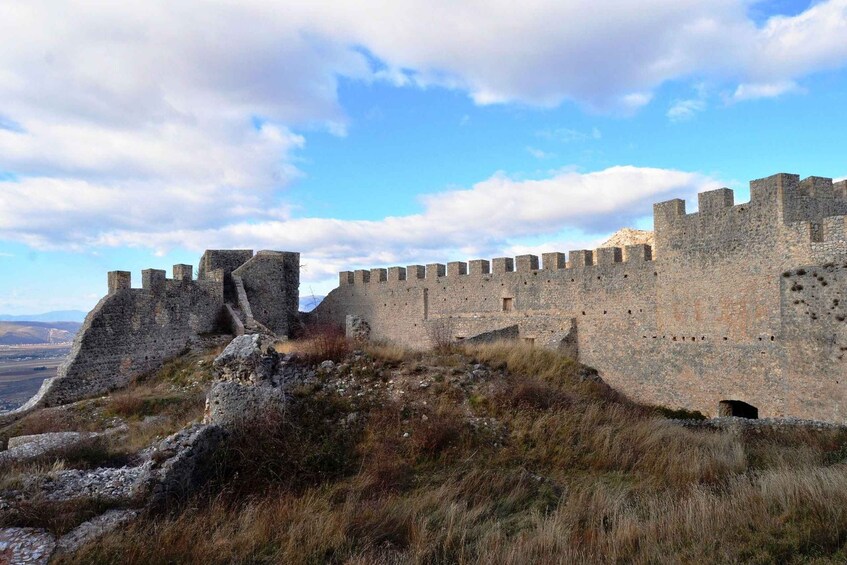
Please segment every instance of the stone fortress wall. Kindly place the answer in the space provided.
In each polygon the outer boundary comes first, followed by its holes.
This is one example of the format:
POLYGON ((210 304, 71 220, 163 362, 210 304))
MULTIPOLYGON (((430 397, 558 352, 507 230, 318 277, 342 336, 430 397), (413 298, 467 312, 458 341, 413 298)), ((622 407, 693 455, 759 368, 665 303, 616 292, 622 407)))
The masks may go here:
POLYGON ((443 339, 459 340, 506 332, 541 346, 562 348, 599 370, 605 381, 638 400, 716 414, 721 401, 741 401, 758 407, 760 416, 789 416, 836 421, 846 421, 844 376, 847 347, 847 295, 847 182, 815 177, 801 181, 797 175, 781 174, 751 182, 751 201, 735 205, 733 191, 724 188, 699 194, 698 212, 687 214, 684 200, 673 200, 654 205, 654 246, 640 245, 573 251, 535 256, 341 272, 339 284, 320 305, 314 315, 341 325, 350 316, 360 317, 371 327, 371 337, 422 349, 443 339))
POLYGON ((198 277, 194 281, 192 265, 173 265, 173 279, 167 279, 164 270, 150 269, 142 271, 141 288, 132 288, 130 272, 116 271, 108 272, 108 293, 87 316, 74 342, 71 353, 53 378, 45 380, 38 394, 18 410, 0 416, 0 424, 9 421, 37 407, 58 405, 101 394, 125 385, 134 378, 159 368, 165 361, 178 355, 203 334, 224 332, 241 333, 257 327, 283 337, 296 330, 299 292, 299 253, 259 251, 255 256, 251 250, 207 250, 201 258, 198 277))

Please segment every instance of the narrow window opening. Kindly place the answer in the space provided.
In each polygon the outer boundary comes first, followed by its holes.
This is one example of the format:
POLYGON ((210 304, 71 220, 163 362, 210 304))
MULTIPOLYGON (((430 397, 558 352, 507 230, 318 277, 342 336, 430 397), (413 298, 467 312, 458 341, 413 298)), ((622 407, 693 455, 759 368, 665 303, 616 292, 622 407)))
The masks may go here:
POLYGON ((503 298, 502 301, 502 311, 505 312, 511 312, 513 309, 513 298, 509 297, 507 298, 503 298))

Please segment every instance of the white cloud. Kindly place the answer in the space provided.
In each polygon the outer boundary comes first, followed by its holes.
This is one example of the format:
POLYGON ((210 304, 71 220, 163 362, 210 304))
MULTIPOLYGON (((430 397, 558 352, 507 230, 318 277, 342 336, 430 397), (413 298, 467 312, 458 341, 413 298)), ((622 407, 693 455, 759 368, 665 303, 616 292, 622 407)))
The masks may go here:
POLYGON ((777 16, 769 19, 764 27, 756 36, 757 49, 754 63, 748 71, 750 82, 774 84, 789 82, 793 79, 821 70, 843 67, 847 58, 847 0, 831 0, 815 3, 804 12, 792 17, 777 16))
MULTIPOLYGON (((436 245, 473 245, 477 238, 499 242, 531 230, 549 230, 564 223, 588 226, 588 216, 598 215, 600 225, 648 211, 650 201, 701 182, 688 173, 623 167, 585 175, 564 172, 539 181, 516 181, 500 174, 469 189, 425 197, 423 214, 372 222, 339 222, 327 219, 290 220, 283 190, 298 174, 292 158, 306 140, 294 132, 317 126, 343 136, 349 126, 336 98, 339 76, 358 81, 384 81, 397 87, 438 85, 465 91, 481 105, 514 101, 550 107, 569 99, 591 108, 628 112, 650 103, 656 86, 705 74, 733 84, 736 99, 777 95, 790 89, 808 73, 843 67, 847 58, 847 0, 822 1, 797 16, 772 18, 759 28, 746 16, 747 2, 740 0, 647 0, 637 3, 609 0, 602 5, 554 0, 467 2, 445 0, 302 2, 245 1, 214 4, 195 0, 95 3, 81 1, 7 0, 0 4, 0 171, 16 179, 0 181, 0 238, 42 247, 132 244, 160 248, 253 242, 270 247, 306 248, 339 257, 341 252, 374 258, 373 241, 394 250, 393 238, 416 249, 434 249, 436 245)), ((559 134, 574 141, 600 138, 600 131, 559 134)), ((673 113, 697 110, 689 100, 673 113)))
MULTIPOLYGON (((469 188, 426 195, 422 198, 423 210, 417 214, 376 220, 342 220, 323 218, 302 218, 232 223, 220 227, 201 229, 174 229, 155 232, 116 229, 85 241, 90 246, 139 246, 166 250, 177 247, 199 252, 206 248, 231 247, 265 248, 297 250, 304 254, 304 281, 311 282, 334 278, 337 271, 357 265, 374 266, 419 261, 444 261, 450 258, 487 257, 524 244, 520 240, 527 238, 555 239, 563 230, 588 234, 606 234, 651 213, 654 202, 676 197, 694 198, 695 192, 716 188, 721 184, 699 174, 671 170, 623 166, 586 174, 565 170, 539 180, 516 180, 500 173, 469 188)), ((579 246, 600 238, 582 237, 579 246)))
POLYGON ((770 98, 779 96, 786 93, 798 91, 799 89, 797 85, 794 81, 781 81, 773 83, 746 83, 738 85, 732 97, 732 100, 739 101, 763 98, 770 98))
POLYGON ((699 99, 687 99, 683 100, 677 100, 669 109, 666 116, 672 121, 684 121, 693 118, 695 114, 703 111, 706 107, 706 101, 699 99))

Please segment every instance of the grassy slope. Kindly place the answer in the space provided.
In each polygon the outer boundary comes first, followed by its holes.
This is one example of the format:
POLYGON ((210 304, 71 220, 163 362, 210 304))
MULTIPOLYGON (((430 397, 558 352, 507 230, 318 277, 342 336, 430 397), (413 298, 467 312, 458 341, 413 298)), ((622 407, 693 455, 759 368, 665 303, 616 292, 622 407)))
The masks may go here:
POLYGON ((408 354, 392 348, 371 348, 368 355, 349 362, 350 379, 342 382, 330 375, 296 393, 299 400, 283 415, 272 415, 237 434, 216 466, 216 477, 205 492, 161 515, 151 515, 87 548, 69 561, 104 563, 196 562, 201 563, 678 563, 733 562, 841 563, 847 558, 847 471, 843 462, 847 449, 847 433, 840 431, 689 430, 663 418, 658 410, 633 403, 601 384, 579 378, 580 367, 556 354, 528 347, 500 345, 433 354, 408 354), (465 379, 478 361, 494 368, 485 378, 465 379))

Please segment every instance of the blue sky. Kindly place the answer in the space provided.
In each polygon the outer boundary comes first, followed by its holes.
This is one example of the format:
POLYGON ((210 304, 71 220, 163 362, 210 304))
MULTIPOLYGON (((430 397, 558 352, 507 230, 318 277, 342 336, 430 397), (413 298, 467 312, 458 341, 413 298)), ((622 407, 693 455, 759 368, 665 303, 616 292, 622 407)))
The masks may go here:
POLYGON ((586 3, 538 0, 513 8, 514 2, 380 1, 207 3, 184 1, 94 7, 83 2, 11 1, 0 4, 0 181, 0 312, 14 314, 73 308, 87 310, 105 293, 107 270, 132 270, 138 283, 141 269, 197 261, 204 248, 240 247, 301 251, 303 264, 301 294, 323 294, 335 286, 339 270, 593 247, 621 226, 651 228, 651 203, 677 197, 691 199, 696 192, 722 186, 736 188, 736 202, 747 200, 747 181, 779 172, 840 178, 847 176, 842 140, 847 124, 847 0, 787 2, 653 0, 586 3))

